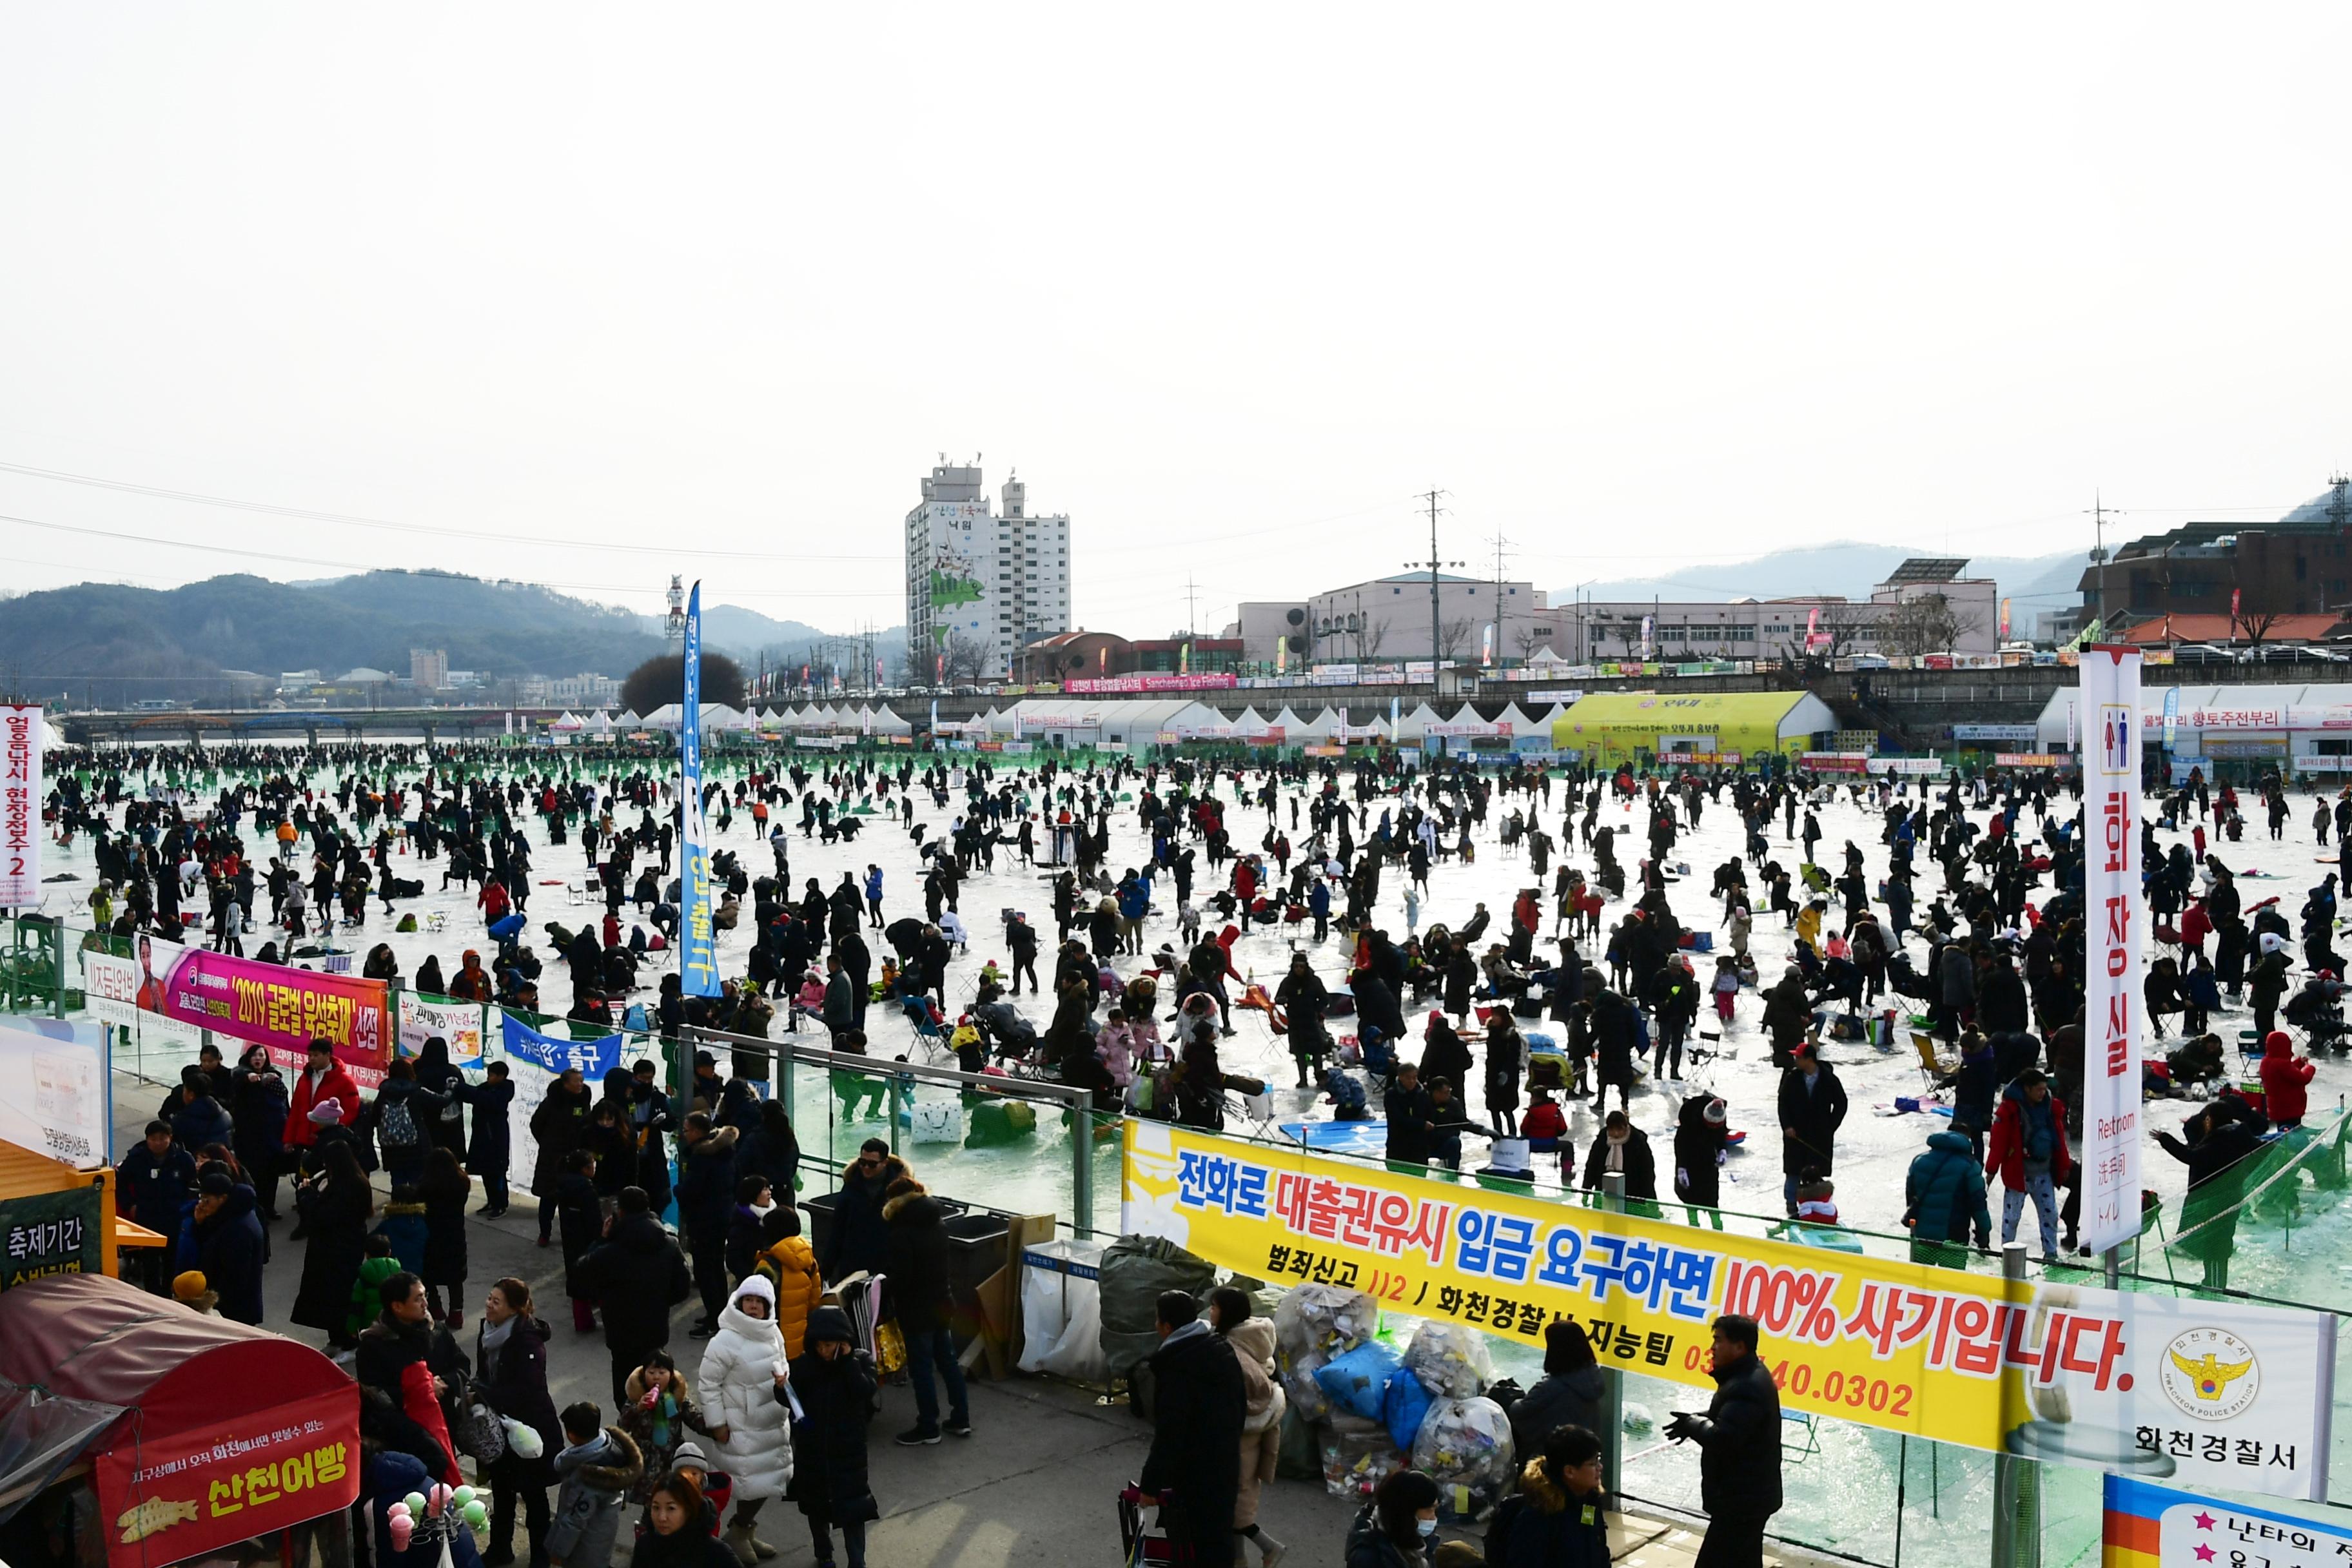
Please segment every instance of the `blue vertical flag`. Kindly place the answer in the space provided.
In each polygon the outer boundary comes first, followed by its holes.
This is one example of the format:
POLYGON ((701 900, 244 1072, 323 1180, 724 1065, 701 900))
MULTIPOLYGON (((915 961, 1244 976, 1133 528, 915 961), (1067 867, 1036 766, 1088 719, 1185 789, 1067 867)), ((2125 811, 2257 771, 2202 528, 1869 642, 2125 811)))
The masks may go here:
POLYGON ((2168 753, 2176 745, 2179 690, 2176 685, 2166 689, 2162 710, 2162 745, 2168 753))
POLYGON ((701 630, 698 581, 691 591, 685 630, 680 728, 683 865, 680 917, 679 960, 682 994, 690 996, 716 997, 721 992, 715 951, 709 849, 703 802, 701 743, 699 735, 701 630))

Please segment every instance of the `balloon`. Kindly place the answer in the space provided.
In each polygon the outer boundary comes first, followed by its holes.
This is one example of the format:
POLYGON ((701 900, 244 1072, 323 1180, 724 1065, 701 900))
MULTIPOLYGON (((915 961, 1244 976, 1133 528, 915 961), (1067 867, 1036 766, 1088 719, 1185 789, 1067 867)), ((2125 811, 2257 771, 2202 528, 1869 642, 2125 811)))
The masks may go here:
POLYGON ((404 1515, 391 1518, 388 1524, 388 1533, 394 1551, 405 1552, 408 1549, 413 1536, 414 1525, 410 1518, 404 1515))
POLYGON ((405 1500, 395 1500, 387 1507, 387 1518, 413 1518, 411 1511, 405 1500))
POLYGON ((430 1503, 429 1511, 436 1517, 445 1510, 451 1495, 451 1489, 446 1483, 436 1483, 429 1494, 430 1503))
POLYGON ((473 1501, 477 1495, 475 1489, 469 1485, 459 1485, 454 1489, 453 1500, 461 1510, 473 1501))
POLYGON ((412 1491, 403 1500, 407 1506, 412 1516, 421 1515, 425 1511, 427 1500, 422 1493, 412 1491))
POLYGON ((480 1500, 472 1500, 464 1505, 463 1515, 467 1524, 476 1529, 485 1528, 488 1521, 488 1510, 480 1500))

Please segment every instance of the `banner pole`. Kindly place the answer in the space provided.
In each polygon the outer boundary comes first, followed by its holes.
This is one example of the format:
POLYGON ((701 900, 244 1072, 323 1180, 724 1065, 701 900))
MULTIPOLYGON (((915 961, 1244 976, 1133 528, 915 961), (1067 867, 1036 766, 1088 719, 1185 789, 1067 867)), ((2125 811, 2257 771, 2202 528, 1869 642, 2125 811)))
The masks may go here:
MULTIPOLYGON (((2040 1568, 2038 1476, 2032 1462, 2008 1451, 2005 1446, 1994 1457, 1995 1510, 1990 1562, 1996 1568, 2040 1568)), ((2026 1280, 2027 1244, 2011 1240, 2001 1247, 2001 1265, 2003 1280, 2021 1285, 2026 1280)))
MULTIPOLYGON (((1622 1472, 1623 1384, 1621 1372, 1604 1363, 1604 1392, 1601 1403, 1602 1430, 1600 1434, 1602 1445, 1603 1473, 1606 1482, 1622 1492, 1628 1484, 1622 1472)), ((1603 1173, 1601 1205, 1604 1212, 1622 1215, 1625 1210, 1625 1179, 1622 1172, 1603 1173)))

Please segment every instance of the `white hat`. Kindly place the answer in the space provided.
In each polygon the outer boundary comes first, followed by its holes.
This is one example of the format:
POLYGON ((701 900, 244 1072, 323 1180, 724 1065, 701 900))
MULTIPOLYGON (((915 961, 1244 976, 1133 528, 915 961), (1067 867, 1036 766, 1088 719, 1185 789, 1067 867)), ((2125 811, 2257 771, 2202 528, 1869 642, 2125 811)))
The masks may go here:
POLYGON ((2261 934, 2259 945, 2262 951, 2266 953, 2282 950, 2285 944, 2285 939, 2275 931, 2266 931, 2261 934))
POLYGON ((739 1301, 745 1297, 755 1296, 766 1302, 772 1311, 775 1302, 775 1293, 773 1284, 764 1276, 755 1274, 749 1277, 737 1287, 730 1300, 739 1301))

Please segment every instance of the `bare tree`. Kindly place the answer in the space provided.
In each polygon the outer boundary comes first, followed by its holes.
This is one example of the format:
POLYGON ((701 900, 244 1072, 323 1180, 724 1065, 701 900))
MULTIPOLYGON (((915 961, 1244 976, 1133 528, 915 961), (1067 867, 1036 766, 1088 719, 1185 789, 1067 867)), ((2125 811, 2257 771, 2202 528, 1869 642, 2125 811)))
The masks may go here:
POLYGON ((2278 611, 2260 611, 2252 613, 2242 612, 2233 615, 2233 624, 2238 630, 2238 636, 2254 647, 2259 647, 2281 617, 2278 611))
POLYGON ((943 661, 946 680, 950 683, 976 681, 985 670, 989 657, 989 646, 985 641, 951 631, 940 642, 940 652, 943 661))
POLYGON ((1360 661, 1368 661, 1377 657, 1385 642, 1389 629, 1389 622, 1384 618, 1367 618, 1358 637, 1360 661))
POLYGON ((1473 620, 1464 617, 1442 623, 1439 628, 1440 648, 1438 657, 1449 661, 1454 659, 1472 629, 1473 620))
POLYGON ((1922 594, 1898 605, 1880 622, 1879 641, 1882 651, 1901 656, 1915 656, 1951 650, 1963 637, 1979 629, 1977 617, 1963 613, 1943 594, 1922 594))
POLYGON ((1551 629, 1538 623, 1528 622, 1511 633, 1511 643, 1516 647, 1522 663, 1527 662, 1539 647, 1549 646, 1551 629))

